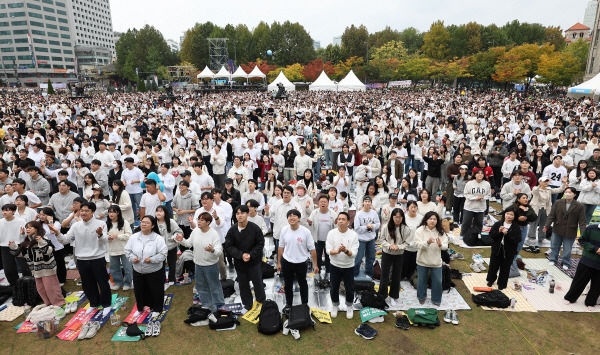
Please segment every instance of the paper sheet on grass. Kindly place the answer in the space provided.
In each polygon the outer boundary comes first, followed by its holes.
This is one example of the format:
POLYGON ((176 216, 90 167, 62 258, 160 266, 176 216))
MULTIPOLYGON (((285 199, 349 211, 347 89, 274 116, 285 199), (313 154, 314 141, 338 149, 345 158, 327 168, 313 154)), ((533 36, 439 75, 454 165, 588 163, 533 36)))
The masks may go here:
POLYGON ((34 324, 28 321, 23 321, 25 322, 21 323, 17 333, 26 333, 37 332, 37 325, 34 324))
POLYGON ((89 314, 85 314, 88 307, 89 309, 89 304, 79 310, 65 325, 66 328, 57 335, 58 338, 63 340, 72 341, 76 339, 81 331, 81 327, 87 322, 93 322, 98 321, 102 328, 110 318, 110 315, 119 310, 123 303, 129 297, 120 297, 116 294, 112 294, 112 304, 115 306, 108 315, 104 316, 102 309, 96 309, 89 314))
POLYGON ((175 294, 168 294, 164 296, 163 311, 155 319, 150 319, 151 312, 150 310, 142 312, 138 317, 134 318, 135 313, 137 310, 137 304, 133 307, 131 312, 124 321, 128 323, 133 323, 135 322, 139 324, 147 324, 150 320, 155 321, 162 322, 165 318, 167 313, 170 309, 174 295, 175 294))
POLYGON ((315 308, 311 308, 311 312, 314 317, 321 323, 326 323, 331 324, 332 322, 330 314, 330 312, 320 310, 315 308))
POLYGON ((254 301, 254 303, 252 309, 247 312, 242 318, 243 319, 250 322, 254 324, 258 323, 259 319, 260 312, 262 307, 262 304, 257 302, 258 301, 254 301))
MULTIPOLYGON (((127 328, 123 326, 121 326, 117 332, 113 337, 111 340, 114 341, 132 342, 136 342, 140 340, 142 336, 137 336, 133 337, 127 336, 126 332, 127 328)), ((147 326, 142 325, 138 325, 139 329, 143 332, 145 331, 146 327, 147 326)))

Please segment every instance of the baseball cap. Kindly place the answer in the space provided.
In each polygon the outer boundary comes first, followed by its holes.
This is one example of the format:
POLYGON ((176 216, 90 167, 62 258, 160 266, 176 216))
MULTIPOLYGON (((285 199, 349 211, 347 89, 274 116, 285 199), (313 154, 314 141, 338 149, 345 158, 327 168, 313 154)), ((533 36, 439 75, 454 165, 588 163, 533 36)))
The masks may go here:
POLYGON ((394 193, 390 193, 389 195, 389 199, 396 199, 398 198, 398 194, 394 193))
POLYGON ((543 177, 540 177, 539 181, 541 182, 542 181, 549 181, 549 178, 545 176, 541 176, 543 177))

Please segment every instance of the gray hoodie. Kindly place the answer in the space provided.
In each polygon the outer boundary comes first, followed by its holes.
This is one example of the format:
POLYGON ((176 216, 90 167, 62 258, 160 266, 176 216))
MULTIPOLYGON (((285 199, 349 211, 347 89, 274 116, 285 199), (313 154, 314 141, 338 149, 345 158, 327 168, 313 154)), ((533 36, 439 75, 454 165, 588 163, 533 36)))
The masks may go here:
MULTIPOLYGON (((172 207, 182 210, 196 210, 200 207, 199 205, 199 201, 195 198, 193 193, 189 189, 187 195, 181 195, 178 191, 174 196, 172 204, 172 207)), ((190 225, 188 219, 187 219, 189 215, 194 215, 189 213, 181 215, 174 213, 174 217, 176 221, 179 225, 188 226, 190 225)))
POLYGON ((34 191, 36 196, 40 199, 43 206, 47 205, 49 201, 49 195, 51 190, 49 182, 44 178, 40 174, 36 180, 32 179, 28 181, 27 186, 28 190, 34 191))

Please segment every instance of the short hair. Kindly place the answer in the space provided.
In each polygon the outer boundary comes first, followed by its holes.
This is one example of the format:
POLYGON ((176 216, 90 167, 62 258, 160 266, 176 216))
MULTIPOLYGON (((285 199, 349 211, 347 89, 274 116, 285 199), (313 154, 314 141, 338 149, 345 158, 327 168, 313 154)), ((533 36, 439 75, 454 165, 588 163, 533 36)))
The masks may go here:
POLYGON ((85 202, 88 202, 82 197, 76 197, 73 202, 75 203, 76 202, 81 204, 85 202))
POLYGON ((92 213, 96 211, 96 204, 90 201, 85 201, 81 203, 81 207, 79 208, 88 207, 92 213))
POLYGON ((209 225, 212 222, 213 218, 208 212, 202 212, 198 217, 198 219, 202 219, 206 221, 209 225))
POLYGON ((36 166, 31 166, 27 169, 30 171, 35 171, 39 173, 40 173, 41 169, 36 166))
POLYGON ((62 170, 58 172, 58 175, 63 176, 67 176, 69 175, 68 171, 64 170, 62 170))
POLYGON ((29 200, 27 196, 25 195, 18 195, 15 199, 15 200, 18 199, 22 200, 25 204, 28 204, 29 202, 29 200))
POLYGON ((190 185, 189 182, 188 182, 184 180, 183 180, 179 182, 179 185, 181 185, 185 186, 189 188, 190 185))
POLYGON ((100 165, 102 165, 100 160, 96 159, 93 159, 91 162, 91 164, 100 165))
POLYGON ((208 191, 206 191, 201 194, 201 199, 207 198, 212 200, 214 199, 214 195, 210 192, 208 191))
POLYGON ((283 188, 283 192, 287 191, 291 193, 292 193, 292 195, 294 194, 294 190, 292 186, 288 185, 285 185, 283 188))
POLYGON ((157 184, 155 180, 151 179, 147 179, 145 182, 145 185, 148 186, 148 185, 152 186, 156 186, 157 184))
POLYGON ((252 182, 253 183, 256 185, 258 185, 257 181, 254 179, 252 178, 248 180, 248 183, 252 182))
POLYGON ((2 211, 8 210, 9 211, 15 212, 17 210, 17 206, 13 203, 9 203, 2 206, 2 211))
POLYGON ((124 160, 125 163, 134 163, 134 159, 131 157, 126 157, 124 160))
POLYGON ((211 191, 213 195, 216 194, 222 194, 223 192, 224 191, 220 188, 215 187, 215 189, 214 187, 211 191))
POLYGON ((338 217, 342 215, 346 216, 347 220, 350 220, 349 214, 346 212, 343 211, 339 213, 338 216, 338 217))
POLYGON ((574 195, 575 193, 576 195, 577 191, 574 187, 570 186, 571 187, 568 187, 564 190, 567 191, 565 190, 570 190, 574 195))
POLYGON ((245 213, 249 213, 249 209, 247 205, 241 205, 236 208, 236 213, 238 212, 245 213))
POLYGON ((246 201, 246 205, 250 205, 248 206, 255 208, 261 207, 260 206, 259 202, 254 199, 248 199, 250 200, 246 201))
POLYGON ((329 197, 326 195, 321 195, 318 200, 321 201, 319 200, 324 199, 328 201, 329 201, 329 197))
POLYGON ((301 218, 301 212, 296 209, 292 209, 287 212, 286 217, 288 218, 292 215, 294 215, 298 217, 299 218, 301 218))
POLYGON ((26 183, 23 179, 19 178, 17 178, 13 180, 13 184, 16 183, 20 184, 25 186, 26 184, 26 183))

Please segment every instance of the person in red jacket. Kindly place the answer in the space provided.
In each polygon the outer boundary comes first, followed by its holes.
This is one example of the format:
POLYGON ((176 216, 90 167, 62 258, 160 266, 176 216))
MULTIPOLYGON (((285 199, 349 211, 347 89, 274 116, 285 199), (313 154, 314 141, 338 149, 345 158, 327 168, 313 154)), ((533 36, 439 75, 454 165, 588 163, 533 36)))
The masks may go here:
POLYGON ((534 188, 533 187, 537 186, 537 179, 536 174, 529 170, 531 165, 530 163, 527 159, 523 159, 520 164, 520 170, 523 177, 523 181, 527 183, 530 187, 532 189, 534 188))

